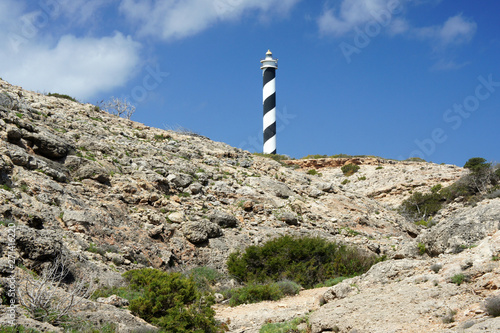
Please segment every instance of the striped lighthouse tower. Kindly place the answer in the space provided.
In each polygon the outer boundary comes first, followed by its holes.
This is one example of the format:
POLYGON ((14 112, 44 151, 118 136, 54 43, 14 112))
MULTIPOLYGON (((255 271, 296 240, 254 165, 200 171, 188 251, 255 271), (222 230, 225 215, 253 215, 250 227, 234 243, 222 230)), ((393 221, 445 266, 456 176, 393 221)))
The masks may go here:
POLYGON ((276 94, 275 77, 278 59, 272 59, 272 52, 268 49, 265 59, 260 61, 262 64, 261 68, 263 71, 263 134, 264 138, 263 151, 264 154, 276 154, 276 94))

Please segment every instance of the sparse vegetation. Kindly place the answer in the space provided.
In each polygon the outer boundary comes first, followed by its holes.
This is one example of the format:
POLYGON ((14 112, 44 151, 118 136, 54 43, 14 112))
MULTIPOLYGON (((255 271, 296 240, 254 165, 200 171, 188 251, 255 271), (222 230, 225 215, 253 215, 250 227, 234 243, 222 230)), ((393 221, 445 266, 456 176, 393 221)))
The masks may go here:
POLYGON ((426 248, 425 244, 419 242, 418 244, 417 242, 417 247, 420 255, 424 255, 426 252, 426 248))
POLYGON ((470 158, 464 166, 472 171, 448 187, 444 187, 440 184, 433 186, 430 193, 413 192, 411 197, 402 202, 398 210, 403 215, 413 221, 425 221, 436 214, 442 207, 443 205, 460 197, 464 198, 468 202, 476 202, 485 197, 492 197, 496 190, 496 185, 500 180, 496 175, 493 167, 482 158, 470 158))
POLYGON ((88 275, 79 277, 78 282, 74 282, 70 288, 63 292, 62 289, 68 276, 71 275, 75 278, 74 273, 70 272, 68 259, 60 254, 54 261, 45 267, 39 276, 35 274, 26 273, 21 276, 18 291, 18 298, 19 302, 28 312, 33 319, 54 324, 60 324, 69 321, 68 314, 83 300, 90 297, 94 290, 93 281, 92 277, 88 275))
POLYGON ((312 175, 322 176, 322 174, 317 172, 317 170, 315 169, 311 169, 307 171, 307 174, 312 175))
POLYGON ((360 168, 358 165, 352 164, 347 164, 343 166, 342 165, 341 169, 344 175, 347 176, 347 177, 352 175, 357 172, 360 168))
POLYGON ((451 277, 450 281, 458 285, 463 284, 461 283, 466 282, 466 276, 462 273, 458 273, 460 274, 455 274, 455 275, 451 277))
POLYGON ((284 165, 286 165, 282 162, 285 160, 289 160, 293 159, 286 155, 274 154, 252 153, 254 154, 252 155, 259 156, 269 158, 270 158, 284 165))
POLYGON ((48 93, 47 96, 49 96, 59 98, 66 99, 75 102, 79 102, 76 99, 68 95, 64 94, 52 93, 48 93))
POLYGON ((305 317, 299 317, 286 322, 278 323, 268 323, 262 326, 259 333, 285 333, 283 332, 292 333, 298 333, 303 332, 298 330, 298 326, 303 323, 307 323, 309 318, 305 317))

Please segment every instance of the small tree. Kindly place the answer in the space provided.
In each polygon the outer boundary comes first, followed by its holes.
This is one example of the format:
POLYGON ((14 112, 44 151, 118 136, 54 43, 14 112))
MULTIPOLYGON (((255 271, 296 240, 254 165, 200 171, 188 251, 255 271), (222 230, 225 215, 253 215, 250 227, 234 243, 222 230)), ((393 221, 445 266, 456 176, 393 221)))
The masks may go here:
POLYGON ((469 176, 470 186, 474 188, 477 192, 482 193, 486 192, 488 188, 491 184, 494 184, 496 180, 496 176, 490 163, 486 163, 486 159, 478 157, 474 157, 476 158, 471 158, 465 163, 464 168, 470 169, 471 173, 469 176))
POLYGON ((126 118, 126 119, 130 119, 133 114, 134 114, 136 109, 135 106, 128 102, 126 98, 119 99, 119 98, 112 97, 110 100, 103 103, 102 106, 105 111, 111 114, 126 118))
POLYGON ((490 168, 491 167, 491 163, 486 163, 486 159, 478 157, 473 157, 475 158, 471 158, 465 163, 464 168, 466 168, 470 170, 475 173, 481 172, 486 170, 490 168))

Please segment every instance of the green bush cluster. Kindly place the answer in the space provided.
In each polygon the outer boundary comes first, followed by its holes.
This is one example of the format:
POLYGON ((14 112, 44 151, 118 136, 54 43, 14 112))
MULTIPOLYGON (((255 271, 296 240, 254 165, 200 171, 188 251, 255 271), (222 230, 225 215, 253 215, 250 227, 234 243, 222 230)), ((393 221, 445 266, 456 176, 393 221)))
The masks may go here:
POLYGON ((289 236, 282 236, 266 243, 261 246, 250 246, 243 252, 238 251, 230 255, 227 264, 229 273, 241 281, 248 283, 267 283, 287 279, 295 282, 307 288, 311 288, 315 285, 334 277, 343 276, 350 276, 364 273, 374 264, 382 259, 375 256, 366 254, 355 248, 330 242, 318 237, 310 237, 296 238, 289 236))
POLYGON ((486 160, 482 158, 471 158, 465 163, 464 167, 472 171, 448 187, 444 187, 440 184, 433 186, 430 193, 415 192, 407 199, 402 203, 398 209, 400 213, 408 217, 414 221, 425 220, 435 215, 442 207, 445 203, 450 202, 460 197, 470 202, 481 200, 481 195, 490 191, 489 195, 492 196, 496 188, 495 186, 500 180, 500 176, 496 175, 500 169, 498 166, 492 167, 491 163, 486 163, 486 160))
POLYGON ((360 168, 358 165, 352 164, 347 164, 343 166, 342 165, 341 169, 344 175, 346 176, 350 176, 357 172, 360 168))
POLYGON ((423 194, 417 191, 413 193, 411 197, 403 201, 401 205, 398 210, 401 214, 409 216, 413 220, 419 221, 420 220, 427 220, 428 218, 433 216, 441 209, 445 199, 442 194, 430 192, 432 193, 423 194))
POLYGON ((280 289, 279 285, 275 283, 269 284, 250 284, 246 286, 239 288, 230 290, 225 293, 225 297, 229 299, 229 306, 236 306, 241 304, 254 303, 265 301, 275 301, 281 299, 284 295, 283 291, 280 289))
POLYGON ((178 333, 197 332, 222 332, 222 328, 218 324, 214 317, 215 313, 211 306, 215 303, 210 295, 203 295, 198 291, 192 278, 187 278, 179 273, 170 273, 148 268, 136 270, 132 270, 122 274, 128 283, 131 290, 140 292, 144 295, 130 301, 129 309, 136 315, 168 332, 178 333))
POLYGON ((68 95, 55 93, 48 93, 47 96, 50 96, 58 98, 66 99, 75 102, 79 102, 76 99, 68 95))

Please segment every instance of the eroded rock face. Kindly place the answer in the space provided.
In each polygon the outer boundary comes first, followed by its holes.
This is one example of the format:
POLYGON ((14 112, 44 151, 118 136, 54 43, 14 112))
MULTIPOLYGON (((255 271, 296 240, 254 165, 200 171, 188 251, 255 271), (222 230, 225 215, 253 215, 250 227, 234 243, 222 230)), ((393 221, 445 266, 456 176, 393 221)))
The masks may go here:
POLYGON ((434 256, 444 253, 457 253, 475 245, 487 236, 491 235, 499 230, 500 222, 500 198, 479 203, 476 207, 470 208, 463 208, 456 211, 451 216, 441 219, 437 225, 421 234, 417 240, 426 245, 429 253, 434 256))
POLYGON ((56 258, 60 253, 61 255, 63 249, 62 238, 60 234, 53 230, 39 230, 23 226, 19 226, 16 230, 16 235, 17 247, 21 256, 30 259, 41 262, 47 261, 56 258))
MULTIPOLYGON (((283 235, 320 237, 333 241, 352 245, 388 258, 362 277, 349 280, 332 289, 327 304, 311 317, 314 330, 334 329, 336 324, 341 332, 356 329, 360 332, 380 325, 387 332, 397 329, 397 320, 411 328, 410 320, 424 328, 430 317, 441 316, 450 305, 469 310, 476 316, 463 314, 463 318, 478 320, 472 304, 454 299, 466 289, 457 289, 447 281, 455 274, 462 272, 478 278, 472 282, 477 293, 470 302, 477 302, 500 286, 496 267, 491 268, 491 257, 500 255, 500 248, 480 244, 498 230, 498 199, 487 201, 472 209, 461 206, 442 215, 438 224, 427 231, 406 220, 393 209, 414 191, 425 192, 438 183, 446 186, 465 173, 456 166, 390 161, 379 159, 316 160, 293 162, 303 169, 294 169, 279 163, 201 136, 156 129, 100 111, 93 106, 21 90, 0 79, 0 219, 18 224, 16 252, 28 269, 46 266, 61 251, 74 261, 74 273, 97 273, 102 283, 118 286, 124 281, 120 273, 133 269, 151 267, 184 271, 196 266, 209 266, 224 272, 229 254, 283 235), (346 178, 339 167, 346 163, 360 164, 359 172, 346 178), (439 260, 443 266, 438 275, 429 270, 432 260, 439 260), (428 253, 439 258, 419 254, 417 243, 424 244, 428 253), (442 297, 435 294, 434 277, 443 288, 442 297), (479 255, 471 258, 452 259, 473 251, 479 255), (309 168, 320 168, 321 176, 306 173, 309 168), (456 247, 464 251, 454 255, 456 247), (339 323, 330 318, 342 318, 339 323), (382 324, 385 319, 392 325, 382 324)), ((79 310, 80 317, 93 322, 117 321, 120 332, 152 328, 125 310, 109 305, 89 302, 79 310)), ((7 274, 6 226, 0 223, 0 273, 7 274)), ((290 313, 271 318, 283 320, 309 312, 297 304, 290 313)), ((252 327, 256 333, 261 328, 241 320, 239 327, 252 327)))

